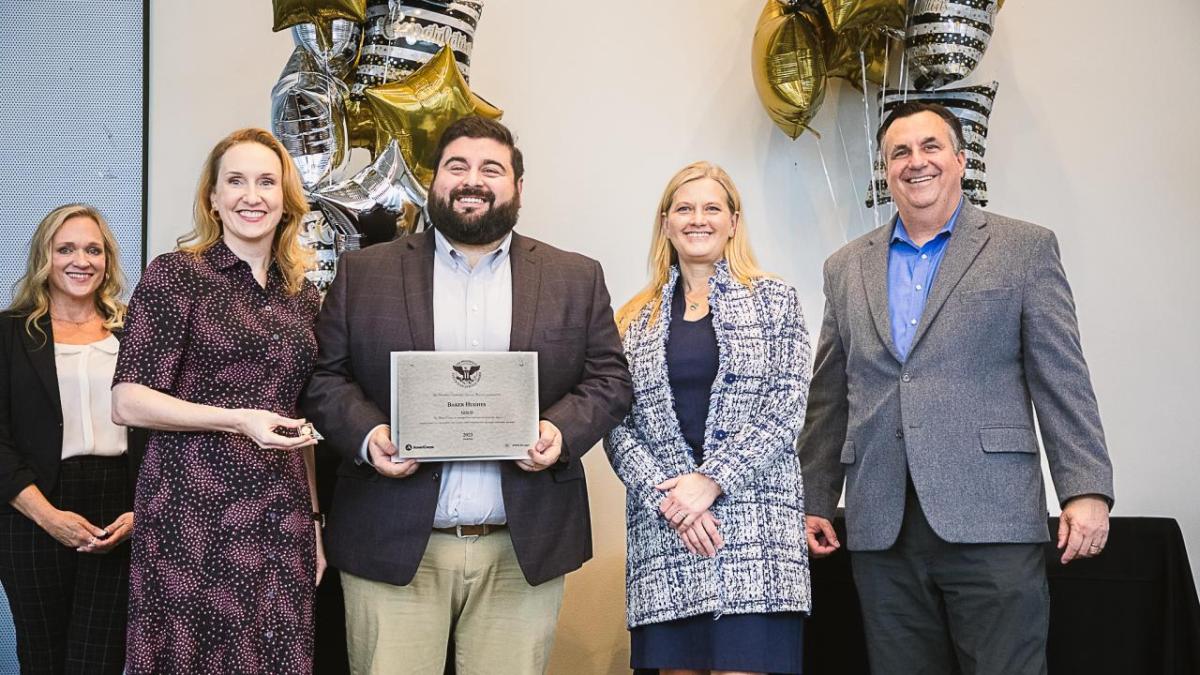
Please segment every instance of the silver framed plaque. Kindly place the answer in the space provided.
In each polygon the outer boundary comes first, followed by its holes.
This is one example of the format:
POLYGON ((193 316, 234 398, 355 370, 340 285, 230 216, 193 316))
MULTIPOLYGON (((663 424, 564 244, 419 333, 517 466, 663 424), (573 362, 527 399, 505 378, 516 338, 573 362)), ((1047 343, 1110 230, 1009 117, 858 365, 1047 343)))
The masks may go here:
POLYGON ((538 354, 534 352, 487 352, 407 351, 391 353, 391 420, 392 440, 399 451, 393 460, 413 459, 420 461, 466 461, 524 459, 538 438, 538 354))

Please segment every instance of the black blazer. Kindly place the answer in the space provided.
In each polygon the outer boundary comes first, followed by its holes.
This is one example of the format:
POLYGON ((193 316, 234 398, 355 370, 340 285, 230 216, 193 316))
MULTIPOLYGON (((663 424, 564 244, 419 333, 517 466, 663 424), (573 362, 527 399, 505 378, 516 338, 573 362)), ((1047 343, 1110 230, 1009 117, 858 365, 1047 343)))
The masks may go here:
MULTIPOLYGON (((325 540, 330 564, 355 576, 406 586, 414 576, 431 534, 440 485, 441 463, 423 463, 409 478, 391 479, 355 462, 363 439, 374 426, 389 423, 389 352, 434 349, 433 298, 434 235, 426 232, 342 256, 335 279, 326 296, 316 326, 320 356, 301 402, 302 411, 343 456, 325 540)), ((514 234, 510 249, 513 293, 510 346, 513 351, 538 351, 540 416, 556 425, 563 434, 562 463, 539 473, 526 473, 509 460, 501 463, 502 492, 514 551, 527 582, 536 585, 580 567, 591 555, 590 519, 582 456, 628 413, 632 398, 631 382, 600 265, 596 261, 514 234)))
MULTIPOLYGON (((63 422, 54 354, 51 322, 47 316, 39 320, 38 324, 46 335, 45 341, 29 336, 25 329, 25 316, 7 311, 0 313, 0 512, 13 510, 9 502, 30 484, 35 484, 47 496, 56 486, 62 450, 63 422)), ((131 496, 145 448, 147 435, 145 431, 131 429, 128 446, 131 496)))

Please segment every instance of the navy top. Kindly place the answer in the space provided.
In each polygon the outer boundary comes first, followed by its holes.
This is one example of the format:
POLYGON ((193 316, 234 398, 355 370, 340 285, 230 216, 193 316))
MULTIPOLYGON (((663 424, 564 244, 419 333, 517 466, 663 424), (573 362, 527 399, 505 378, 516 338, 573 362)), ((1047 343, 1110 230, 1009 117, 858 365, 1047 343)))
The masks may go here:
POLYGON ((684 321, 684 285, 681 281, 676 286, 672 300, 671 318, 666 349, 668 377, 675 403, 675 410, 684 438, 692 450, 695 462, 698 466, 704 462, 703 447, 712 385, 718 370, 719 352, 710 312, 704 317, 695 321, 684 321))

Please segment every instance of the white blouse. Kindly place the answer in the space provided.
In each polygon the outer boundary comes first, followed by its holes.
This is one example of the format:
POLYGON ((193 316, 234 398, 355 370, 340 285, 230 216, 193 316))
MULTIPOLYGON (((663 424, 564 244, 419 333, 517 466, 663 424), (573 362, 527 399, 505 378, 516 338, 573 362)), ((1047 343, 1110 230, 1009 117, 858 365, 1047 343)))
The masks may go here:
POLYGON ((105 339, 89 344, 79 345, 55 343, 55 357, 63 419, 63 434, 62 459, 84 455, 107 456, 119 456, 127 451, 127 429, 111 422, 111 389, 117 358, 119 343, 115 336, 110 335, 105 339))

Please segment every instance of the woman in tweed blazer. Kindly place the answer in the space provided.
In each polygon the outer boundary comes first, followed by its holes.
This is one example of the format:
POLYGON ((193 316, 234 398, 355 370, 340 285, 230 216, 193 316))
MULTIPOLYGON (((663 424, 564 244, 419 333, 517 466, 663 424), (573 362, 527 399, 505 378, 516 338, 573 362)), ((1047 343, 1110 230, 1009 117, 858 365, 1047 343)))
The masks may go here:
POLYGON ((749 246, 738 192, 725 171, 701 161, 683 168, 667 185, 656 215, 651 254, 652 282, 620 310, 617 317, 634 384, 634 409, 605 441, 612 467, 627 487, 627 606, 634 668, 657 668, 664 672, 800 672, 803 617, 809 610, 809 574, 804 530, 801 473, 793 443, 803 423, 810 372, 810 344, 795 289, 759 270, 749 246))

